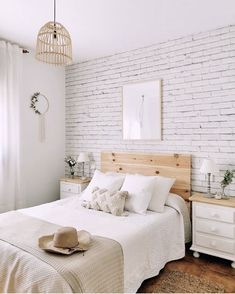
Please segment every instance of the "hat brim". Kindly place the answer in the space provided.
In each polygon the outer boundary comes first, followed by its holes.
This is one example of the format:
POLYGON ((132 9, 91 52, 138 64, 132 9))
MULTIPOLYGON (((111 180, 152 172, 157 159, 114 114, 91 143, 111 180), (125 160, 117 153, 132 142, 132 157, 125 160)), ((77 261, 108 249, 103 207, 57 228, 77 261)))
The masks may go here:
POLYGON ((79 240, 80 239, 81 239, 77 246, 72 248, 65 248, 55 247, 53 244, 53 242, 54 234, 40 237, 38 241, 39 242, 38 244, 40 248, 46 251, 60 254, 69 255, 70 255, 76 252, 79 252, 88 250, 91 239, 91 236, 89 232, 82 230, 84 231, 78 231, 78 236, 80 236, 79 240))

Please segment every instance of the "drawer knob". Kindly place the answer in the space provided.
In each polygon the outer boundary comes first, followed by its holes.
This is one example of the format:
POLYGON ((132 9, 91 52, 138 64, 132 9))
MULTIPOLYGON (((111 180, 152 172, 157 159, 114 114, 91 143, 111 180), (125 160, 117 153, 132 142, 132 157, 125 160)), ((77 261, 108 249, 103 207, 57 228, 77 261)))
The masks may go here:
POLYGON ((219 216, 216 212, 212 212, 211 215, 212 217, 219 218, 219 216))
POLYGON ((71 192, 71 188, 69 188, 68 191, 71 192))
POLYGON ((214 241, 211 241, 211 246, 215 247, 216 245, 216 241, 212 240, 214 241))
POLYGON ((216 232, 217 230, 217 228, 215 227, 211 227, 211 232, 216 232))

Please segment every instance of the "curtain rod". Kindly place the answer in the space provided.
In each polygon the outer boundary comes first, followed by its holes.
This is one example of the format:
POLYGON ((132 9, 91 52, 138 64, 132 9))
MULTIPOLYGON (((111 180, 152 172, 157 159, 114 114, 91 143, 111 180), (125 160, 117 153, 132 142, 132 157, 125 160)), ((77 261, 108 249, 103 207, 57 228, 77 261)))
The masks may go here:
POLYGON ((22 53, 27 54, 31 52, 27 49, 21 47, 20 45, 10 41, 6 39, 2 39, 0 36, 0 41, 5 41, 3 42, 9 43, 13 45, 15 44, 19 46, 22 51, 22 53))

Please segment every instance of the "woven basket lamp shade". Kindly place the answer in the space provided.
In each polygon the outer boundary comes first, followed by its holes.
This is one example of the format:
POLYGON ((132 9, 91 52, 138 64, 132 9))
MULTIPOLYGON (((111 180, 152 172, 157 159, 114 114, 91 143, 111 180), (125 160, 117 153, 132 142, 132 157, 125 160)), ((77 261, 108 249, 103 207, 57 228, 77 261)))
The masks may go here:
POLYGON ((52 21, 45 24, 40 30, 38 34, 37 40, 36 53, 36 58, 41 61, 47 63, 57 65, 66 65, 72 63, 72 42, 70 36, 68 32, 64 26, 57 22, 52 22, 52 21))

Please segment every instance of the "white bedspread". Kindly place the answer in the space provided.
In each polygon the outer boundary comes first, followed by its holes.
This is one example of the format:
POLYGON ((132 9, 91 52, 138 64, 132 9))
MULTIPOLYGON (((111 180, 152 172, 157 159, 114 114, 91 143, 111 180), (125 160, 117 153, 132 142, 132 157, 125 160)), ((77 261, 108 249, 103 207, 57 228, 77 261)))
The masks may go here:
POLYGON ((185 239, 190 240, 190 224, 188 212, 183 200, 179 197, 171 196, 170 200, 167 204, 174 207, 165 206, 164 213, 157 213, 148 211, 146 215, 142 215, 131 213, 126 217, 118 217, 102 212, 86 209, 82 207, 78 197, 72 197, 62 200, 30 208, 19 210, 24 214, 39 218, 62 226, 73 226, 78 229, 83 229, 87 230, 92 234, 111 238, 119 242, 123 248, 124 258, 124 274, 125 292, 136 292, 139 287, 144 280, 153 276, 157 275, 167 262, 184 257, 185 253, 185 239))

